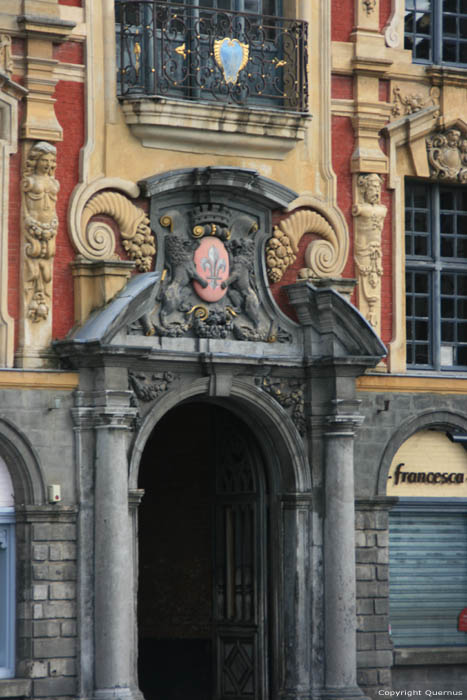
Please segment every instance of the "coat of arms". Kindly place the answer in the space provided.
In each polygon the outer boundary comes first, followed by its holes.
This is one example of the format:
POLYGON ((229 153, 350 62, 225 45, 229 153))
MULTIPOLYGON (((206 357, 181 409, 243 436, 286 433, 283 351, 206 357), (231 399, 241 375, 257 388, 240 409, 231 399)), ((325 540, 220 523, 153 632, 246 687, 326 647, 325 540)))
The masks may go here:
POLYGON ((221 69, 223 73, 226 83, 230 83, 234 84, 237 82, 239 73, 247 65, 249 57, 249 45, 241 42, 237 39, 232 39, 226 38, 214 41, 214 55, 216 62, 221 69))

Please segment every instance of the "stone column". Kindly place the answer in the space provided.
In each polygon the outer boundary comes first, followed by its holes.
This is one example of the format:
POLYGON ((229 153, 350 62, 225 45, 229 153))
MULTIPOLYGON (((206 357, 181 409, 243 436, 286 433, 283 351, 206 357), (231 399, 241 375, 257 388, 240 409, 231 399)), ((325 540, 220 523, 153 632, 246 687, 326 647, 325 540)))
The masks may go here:
MULTIPOLYGON (((136 409, 116 405, 97 409, 95 479, 95 683, 94 700, 133 700, 142 696, 134 687, 132 663, 134 635, 133 624, 133 557, 128 497, 128 476, 127 445, 128 431, 132 426, 136 409)), ((128 392, 111 392, 122 395, 128 392)))
POLYGON ((338 414, 327 417, 328 430, 325 434, 325 461, 324 468, 325 490, 324 546, 325 649, 325 698, 343 698, 362 697, 364 693, 357 687, 356 672, 356 589, 355 566, 355 520, 353 452, 354 432, 363 420, 363 416, 338 414))

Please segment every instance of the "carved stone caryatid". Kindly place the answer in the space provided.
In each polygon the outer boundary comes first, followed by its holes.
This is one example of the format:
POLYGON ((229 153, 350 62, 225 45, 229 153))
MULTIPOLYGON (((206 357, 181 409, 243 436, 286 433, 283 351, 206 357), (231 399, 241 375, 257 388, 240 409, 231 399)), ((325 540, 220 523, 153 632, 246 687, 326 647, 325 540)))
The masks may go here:
POLYGON ((47 319, 50 309, 52 293, 52 276, 58 226, 56 207, 57 199, 60 186, 55 177, 56 161, 56 147, 47 142, 37 142, 31 149, 28 155, 22 183, 23 203, 23 233, 25 241, 25 274, 26 316, 35 323, 47 319))
POLYGON ((293 213, 276 226, 273 233, 266 246, 266 259, 269 279, 273 283, 280 282, 287 268, 295 262, 301 238, 307 233, 320 236, 309 244, 305 253, 306 264, 313 277, 320 278, 340 275, 343 263, 343 248, 334 229, 324 217, 315 211, 307 210, 300 210, 293 213))
POLYGON ((451 129, 441 133, 435 133, 426 139, 429 165, 432 177, 443 179, 456 180, 466 184, 467 180, 467 136, 462 134, 458 129, 451 129))
POLYGON ((380 203, 382 179, 378 174, 372 173, 359 176, 357 180, 357 203, 353 206, 352 213, 354 217, 355 233, 355 261, 357 270, 358 290, 358 306, 362 314, 379 335, 381 331, 381 278, 383 273, 381 235, 388 208, 380 203))
POLYGON ((6 34, 0 34, 0 72, 9 77, 13 74, 13 63, 11 47, 11 37, 6 34))
POLYGON ((142 272, 148 272, 152 266, 153 257, 156 253, 156 249, 154 237, 151 231, 149 220, 144 211, 133 204, 124 196, 117 192, 101 192, 91 199, 84 208, 81 221, 82 229, 86 234, 90 252, 94 251, 93 259, 100 259, 107 256, 111 256, 105 245, 112 241, 114 236, 108 225, 102 222, 90 221, 92 217, 102 214, 107 215, 114 219, 119 226, 123 246, 131 259, 135 261, 138 269, 142 272), (104 242, 104 249, 102 249, 102 242, 104 242))

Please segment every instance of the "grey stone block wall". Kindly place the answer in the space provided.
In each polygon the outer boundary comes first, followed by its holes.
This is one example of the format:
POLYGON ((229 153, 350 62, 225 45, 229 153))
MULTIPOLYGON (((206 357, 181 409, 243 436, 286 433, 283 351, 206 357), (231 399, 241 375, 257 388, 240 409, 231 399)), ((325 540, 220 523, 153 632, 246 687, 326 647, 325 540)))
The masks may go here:
POLYGON ((18 589, 20 599, 18 607, 18 656, 17 677, 31 678, 31 698, 67 698, 76 696, 77 626, 76 585, 77 581, 76 560, 76 509, 72 507, 42 506, 18 513, 19 567, 20 579, 18 589))
POLYGON ((388 574, 389 560, 388 537, 388 514, 384 509, 356 502, 356 568, 357 590, 357 681, 365 694, 375 699, 381 697, 377 692, 391 687, 391 668, 393 661, 393 647, 389 634, 389 589, 388 574))

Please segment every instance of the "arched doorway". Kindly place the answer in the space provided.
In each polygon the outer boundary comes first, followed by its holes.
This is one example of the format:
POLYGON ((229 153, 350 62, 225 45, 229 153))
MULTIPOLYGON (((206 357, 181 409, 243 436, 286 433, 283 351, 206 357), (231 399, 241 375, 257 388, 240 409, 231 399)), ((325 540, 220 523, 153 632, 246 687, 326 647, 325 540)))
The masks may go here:
POLYGON ((181 404, 161 419, 147 443, 141 461, 139 487, 145 490, 139 516, 139 582, 138 605, 139 655, 139 684, 147 700, 162 697, 166 700, 221 700, 228 697, 258 699, 265 697, 267 684, 267 578, 266 574, 267 522, 267 487, 261 452, 250 428, 237 416, 221 406, 208 402, 198 401, 181 404))

